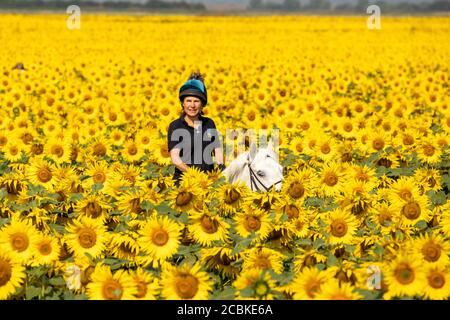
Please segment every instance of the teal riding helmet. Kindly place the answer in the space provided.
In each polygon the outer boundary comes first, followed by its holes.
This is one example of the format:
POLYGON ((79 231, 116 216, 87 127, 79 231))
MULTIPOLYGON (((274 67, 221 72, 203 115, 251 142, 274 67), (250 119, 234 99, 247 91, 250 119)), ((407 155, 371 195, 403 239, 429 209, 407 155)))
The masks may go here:
POLYGON ((203 104, 203 106, 206 106, 207 102, 207 91, 205 86, 202 81, 195 79, 191 79, 187 81, 181 86, 181 87, 179 91, 179 98, 182 103, 184 99, 184 98, 188 96, 193 96, 197 97, 202 100, 203 104))

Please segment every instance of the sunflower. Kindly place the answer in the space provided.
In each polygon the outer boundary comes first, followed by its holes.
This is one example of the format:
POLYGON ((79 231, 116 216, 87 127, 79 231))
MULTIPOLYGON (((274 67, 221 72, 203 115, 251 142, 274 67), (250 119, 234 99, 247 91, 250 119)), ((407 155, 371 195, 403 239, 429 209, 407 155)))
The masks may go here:
POLYGON ((135 141, 140 147, 144 149, 144 151, 151 152, 152 150, 153 143, 155 138, 153 132, 149 129, 141 129, 136 133, 135 137, 135 141))
POLYGON ((428 266, 425 271, 426 280, 425 285, 423 289, 424 296, 426 299, 437 300, 442 300, 450 298, 450 276, 449 272, 448 267, 428 266))
POLYGON ((238 182, 233 184, 226 183, 220 186, 216 193, 213 196, 219 200, 219 212, 226 216, 233 216, 236 212, 241 207, 244 202, 250 191, 248 187, 244 182, 238 182))
POLYGON ((331 244, 350 244, 358 227, 358 222, 354 216, 347 210, 337 209, 333 211, 325 213, 326 221, 327 225, 326 230, 329 234, 328 241, 331 244))
POLYGON ((108 210, 111 209, 111 205, 110 205, 105 197, 102 193, 92 195, 90 194, 84 195, 84 198, 76 203, 74 210, 77 216, 85 216, 89 218, 95 219, 99 219, 100 221, 105 222, 108 217, 108 210))
POLYGON ((393 203, 399 201, 399 200, 408 201, 413 198, 419 197, 421 193, 420 192, 419 186, 414 178, 415 177, 411 177, 402 176, 399 178, 389 186, 389 200, 393 203))
POLYGON ((250 270, 245 270, 234 280, 233 285, 236 289, 236 299, 255 300, 270 300, 274 299, 275 291, 277 287, 276 281, 272 278, 270 274, 267 270, 255 269, 248 269, 250 270))
POLYGON ((4 250, 0 250, 0 300, 8 299, 11 295, 15 293, 17 289, 21 287, 22 284, 26 277, 25 268, 19 261, 14 258, 11 254, 4 250))
POLYGON ((91 275, 91 281, 87 286, 87 295, 90 300, 134 300, 138 292, 138 288, 132 276, 130 276, 125 270, 119 270, 112 274, 110 267, 101 264, 97 264, 94 271, 91 275))
POLYGON ((55 162, 55 163, 60 164, 65 162, 70 163, 71 161, 71 148, 70 141, 66 138, 62 139, 58 137, 50 137, 44 146, 44 154, 55 162))
POLYGON ((134 262, 140 251, 139 244, 135 238, 134 233, 126 232, 115 232, 113 237, 111 237, 108 247, 110 254, 114 257, 132 262, 134 262))
POLYGON ((418 237, 413 240, 413 250, 417 255, 421 255, 423 259, 426 263, 431 265, 444 267, 448 265, 450 259, 449 258, 448 254, 450 251, 450 246, 446 240, 442 236, 438 234, 434 235, 427 234, 427 235, 418 237))
POLYGON ((368 214, 368 220, 375 223, 378 229, 380 229, 383 234, 389 234, 391 230, 393 230, 395 224, 398 222, 399 218, 395 208, 387 202, 378 202, 373 205, 373 207, 369 209, 368 214))
POLYGON ((341 283, 336 279, 331 279, 323 284, 321 288, 320 292, 315 295, 315 299, 320 300, 359 300, 364 298, 362 296, 354 290, 357 289, 349 283, 341 283))
POLYGON ((322 286, 333 278, 333 274, 326 270, 319 271, 316 267, 305 267, 300 272, 296 274, 295 278, 289 286, 290 291, 293 293, 293 299, 298 300, 307 300, 314 299, 321 291, 322 286))
POLYGON ((303 168, 290 173, 286 178, 283 184, 281 192, 288 195, 293 201, 297 201, 301 199, 304 199, 310 196, 317 180, 316 175, 312 169, 308 168, 303 168))
POLYGON ((200 199, 201 201, 201 194, 203 194, 203 191, 194 180, 182 180, 178 189, 174 189, 168 193, 167 200, 171 202, 171 207, 177 211, 180 212, 194 213, 197 210, 195 206, 200 199))
POLYGON ((22 157, 22 151, 26 150, 23 143, 19 140, 14 138, 10 138, 3 149, 5 159, 11 162, 18 162, 22 157))
POLYGON ((223 218, 218 215, 212 214, 206 209, 201 212, 194 214, 190 217, 190 222, 188 226, 188 230, 191 233, 194 240, 203 246, 210 246, 215 241, 226 241, 228 238, 228 229, 230 228, 229 224, 225 222, 223 218))
POLYGON ((340 204, 341 208, 350 210, 354 214, 360 217, 365 215, 375 201, 375 196, 370 194, 371 189, 365 182, 359 181, 350 180, 345 186, 342 190, 342 195, 336 196, 335 201, 340 204))
POLYGON ((88 148, 87 148, 84 156, 86 161, 93 162, 98 161, 104 157, 110 155, 111 155, 111 145, 110 140, 103 136, 98 136, 96 137, 89 140, 91 141, 87 141, 89 144, 88 148))
POLYGON ((252 243, 260 242, 267 238, 270 233, 272 229, 272 222, 267 212, 260 209, 250 211, 240 212, 235 215, 234 219, 236 226, 236 231, 238 235, 245 238, 250 236, 254 231, 255 237, 252 243))
POLYGON ((295 155, 299 155, 303 154, 305 149, 305 145, 304 141, 302 137, 297 136, 297 137, 294 138, 289 142, 288 147, 295 155))
POLYGON ((117 208, 121 211, 123 215, 129 215, 133 219, 135 219, 146 212, 141 206, 142 203, 146 194, 146 191, 141 189, 138 190, 134 189, 135 190, 126 191, 122 192, 117 198, 117 208))
POLYGON ((3 226, 0 230, 0 251, 9 251, 14 258, 14 259, 23 264, 28 264, 32 262, 33 251, 33 247, 36 243, 38 239, 38 233, 34 226, 24 220, 19 220, 18 216, 14 216, 9 224, 3 226))
POLYGON ((168 166, 172 164, 170 153, 168 149, 167 140, 160 138, 158 138, 154 143, 152 158, 158 164, 161 166, 168 166))
POLYGON ((391 145, 391 141, 387 134, 383 131, 375 130, 371 130, 369 134, 367 142, 368 142, 369 152, 374 153, 382 151, 387 148, 391 145))
POLYGON ((37 239, 32 248, 34 258, 33 262, 33 266, 45 265, 49 265, 59 260, 59 258, 61 247, 59 243, 57 238, 47 235, 38 235, 37 239))
POLYGON ((138 269, 134 271, 130 271, 130 274, 134 281, 137 287, 137 292, 135 295, 135 299, 140 300, 155 300, 156 298, 158 287, 158 280, 150 273, 145 271, 141 268, 136 268, 138 269))
POLYGON ((442 189, 442 180, 441 173, 437 169, 427 168, 417 168, 414 173, 414 177, 417 182, 417 184, 421 193, 425 193, 430 190, 436 191, 436 192, 442 189))
POLYGON ((345 182, 346 178, 346 173, 341 169, 343 169, 341 165, 337 163, 331 163, 329 164, 324 164, 321 169, 317 183, 318 184, 317 188, 319 195, 330 197, 335 196, 339 194, 345 182))
POLYGON ((429 139, 425 139, 421 140, 417 148, 417 156, 420 161, 427 164, 435 164, 441 161, 441 157, 442 153, 441 147, 437 145, 434 139, 428 138, 429 139))
POLYGON ((377 187, 377 181, 376 170, 373 168, 369 167, 365 165, 360 166, 358 165, 351 165, 350 168, 348 176, 354 180, 362 182, 366 184, 368 190, 371 190, 377 187))
POLYGON ((208 174, 200 170, 199 168, 195 167, 189 167, 187 171, 183 172, 183 174, 181 178, 182 181, 195 181, 199 188, 199 192, 200 190, 202 191, 200 195, 203 195, 207 193, 210 186, 211 186, 213 182, 210 178, 209 180, 208 174))
POLYGON ((261 247, 256 248, 248 249, 242 252, 243 260, 243 264, 242 266, 243 270, 258 269, 262 270, 269 269, 273 270, 276 274, 282 274, 284 269, 283 262, 286 258, 283 254, 278 251, 272 249, 261 247))
POLYGON ((423 220, 428 221, 431 213, 430 208, 430 200, 426 195, 421 196, 413 197, 406 201, 400 200, 395 201, 393 204, 398 216, 400 217, 400 221, 403 226, 414 226, 418 221, 423 220))
POLYGON ((43 186, 50 192, 52 191, 53 187, 56 183, 56 180, 54 176, 55 169, 54 165, 51 164, 41 158, 32 158, 27 168, 27 177, 30 182, 34 185, 39 185, 43 186))
POLYGON ((120 152, 124 160, 131 163, 139 161, 145 153, 145 150, 141 145, 134 141, 130 139, 129 139, 123 144, 123 148, 120 152))
POLYGON ((169 300, 207 300, 209 292, 212 291, 212 282, 208 273, 201 271, 201 264, 195 264, 192 266, 185 264, 184 265, 178 266, 167 265, 167 267, 162 270, 160 284, 162 289, 161 294, 161 298, 169 300))
POLYGON ((155 265, 166 260, 173 256, 178 250, 180 243, 181 232, 183 228, 183 226, 165 216, 161 217, 157 217, 149 218, 143 228, 139 232, 139 237, 137 240, 140 248, 148 254, 155 265))
POLYGON ((134 164, 125 165, 118 163, 113 165, 112 170, 112 180, 119 180, 123 182, 123 186, 135 186, 140 183, 144 181, 144 179, 141 174, 143 170, 141 166, 133 165, 134 164))
POLYGON ((107 241, 110 239, 106 228, 100 220, 93 219, 85 217, 80 217, 73 221, 65 227, 67 232, 64 237, 64 240, 71 252, 73 252, 75 257, 82 261, 82 260, 86 258, 86 254, 88 254, 94 259, 98 257, 101 257, 106 247, 107 241))
POLYGON ((233 278, 239 273, 241 269, 234 263, 240 259, 240 254, 232 254, 233 248, 217 246, 219 247, 202 248, 200 252, 200 257, 203 265, 209 270, 216 270, 225 277, 229 277, 233 278))
POLYGON ((126 133, 122 130, 118 128, 116 128, 112 130, 111 131, 109 134, 109 139, 114 146, 122 146, 126 138, 126 133))
POLYGON ((383 277, 385 280, 389 290, 383 296, 384 299, 390 299, 394 297, 402 297, 407 296, 412 297, 423 294, 423 286, 425 285, 426 277, 424 272, 423 272, 420 259, 416 259, 416 256, 407 255, 406 252, 400 251, 395 259, 387 265, 387 270, 383 272, 383 277))

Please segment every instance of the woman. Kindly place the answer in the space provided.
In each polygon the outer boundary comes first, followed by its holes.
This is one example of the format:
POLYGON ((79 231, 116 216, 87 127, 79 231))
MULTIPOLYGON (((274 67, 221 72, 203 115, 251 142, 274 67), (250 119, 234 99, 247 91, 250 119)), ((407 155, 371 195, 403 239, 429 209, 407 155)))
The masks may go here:
POLYGON ((175 171, 174 175, 175 185, 178 187, 183 173, 190 167, 196 167, 205 172, 213 171, 214 167, 212 156, 214 154, 220 170, 224 169, 223 153, 217 129, 213 120, 203 116, 202 110, 207 104, 207 91, 204 82, 203 76, 199 73, 193 73, 185 83, 181 87, 179 91, 179 97, 182 108, 182 113, 179 118, 170 123, 168 131, 168 148, 172 162, 175 166, 175 171))

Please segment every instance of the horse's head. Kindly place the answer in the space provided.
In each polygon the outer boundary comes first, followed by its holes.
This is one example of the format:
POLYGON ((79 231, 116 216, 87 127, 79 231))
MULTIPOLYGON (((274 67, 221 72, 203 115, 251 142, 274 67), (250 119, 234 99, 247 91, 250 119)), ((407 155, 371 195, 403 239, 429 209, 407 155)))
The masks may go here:
POLYGON ((275 186, 275 190, 280 191, 283 177, 283 169, 276 159, 278 159, 273 147, 272 141, 271 140, 266 148, 257 148, 255 143, 251 143, 249 152, 240 156, 231 163, 224 172, 225 176, 228 177, 228 181, 232 183, 239 181, 246 183, 248 187, 254 191, 268 191, 273 186, 275 186))

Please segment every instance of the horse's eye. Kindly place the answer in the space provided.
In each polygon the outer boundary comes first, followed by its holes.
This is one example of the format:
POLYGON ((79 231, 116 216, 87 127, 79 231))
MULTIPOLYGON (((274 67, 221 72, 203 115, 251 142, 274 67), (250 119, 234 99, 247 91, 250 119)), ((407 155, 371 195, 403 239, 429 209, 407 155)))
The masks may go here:
POLYGON ((258 169, 257 174, 258 176, 263 177, 265 176, 265 173, 263 171, 259 170, 258 169))

